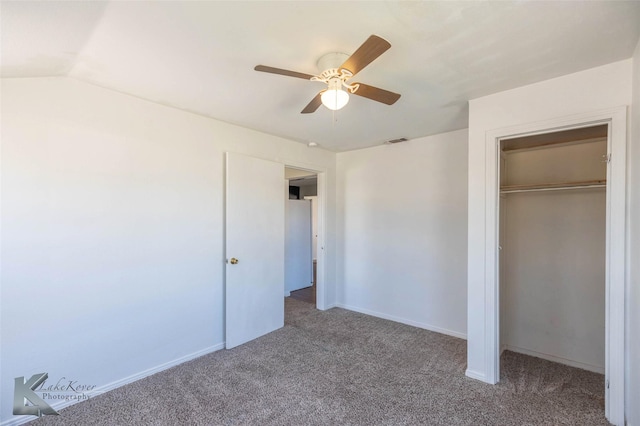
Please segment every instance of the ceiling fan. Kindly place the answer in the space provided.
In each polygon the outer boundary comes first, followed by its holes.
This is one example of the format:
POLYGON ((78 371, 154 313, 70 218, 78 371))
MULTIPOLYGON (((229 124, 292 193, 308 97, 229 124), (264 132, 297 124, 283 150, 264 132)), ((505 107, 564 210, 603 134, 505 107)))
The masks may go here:
POLYGON ((294 77, 312 81, 319 81, 327 84, 327 88, 319 92, 313 99, 300 113, 314 113, 322 103, 331 110, 338 110, 347 104, 349 97, 348 93, 356 95, 389 105, 394 104, 402 95, 361 83, 350 83, 346 82, 359 72, 391 47, 390 43, 376 35, 372 35, 350 56, 343 53, 330 53, 321 57, 317 64, 321 72, 318 76, 261 65, 257 65, 254 69, 258 71, 294 77))

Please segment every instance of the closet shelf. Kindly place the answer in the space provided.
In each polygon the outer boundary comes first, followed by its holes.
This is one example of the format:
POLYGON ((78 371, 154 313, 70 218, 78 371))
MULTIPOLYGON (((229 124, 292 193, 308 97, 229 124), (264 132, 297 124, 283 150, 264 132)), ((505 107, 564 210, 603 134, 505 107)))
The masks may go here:
POLYGON ((518 185, 505 185, 500 187, 500 193, 504 194, 520 192, 547 191, 592 188, 601 188, 606 187, 606 180, 591 180, 589 181, 555 183, 536 184, 518 185))

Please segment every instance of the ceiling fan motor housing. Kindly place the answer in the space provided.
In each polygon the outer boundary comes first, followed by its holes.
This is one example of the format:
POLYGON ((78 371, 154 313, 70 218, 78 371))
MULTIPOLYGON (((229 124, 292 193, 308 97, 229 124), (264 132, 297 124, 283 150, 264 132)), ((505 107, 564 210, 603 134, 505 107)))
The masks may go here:
POLYGON ((348 54, 336 52, 332 52, 324 55, 318 59, 317 64, 318 69, 320 73, 324 72, 331 69, 337 69, 349 58, 348 54))

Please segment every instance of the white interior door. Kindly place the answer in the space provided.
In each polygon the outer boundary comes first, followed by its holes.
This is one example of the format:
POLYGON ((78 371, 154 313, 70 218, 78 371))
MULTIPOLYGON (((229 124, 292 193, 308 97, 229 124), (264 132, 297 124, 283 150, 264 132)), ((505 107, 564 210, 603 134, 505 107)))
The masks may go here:
POLYGON ((283 190, 284 168, 282 164, 232 153, 226 153, 226 257, 225 332, 226 348, 232 348, 282 327, 284 323, 284 224, 284 212, 285 200, 283 190))
POLYGON ((307 200, 287 200, 285 219, 285 295, 289 295, 290 292, 311 286, 313 281, 312 272, 312 246, 311 201, 307 200))
POLYGON ((303 199, 312 201, 311 202, 312 229, 312 258, 315 262, 317 259, 318 235, 318 196, 307 196, 303 199))

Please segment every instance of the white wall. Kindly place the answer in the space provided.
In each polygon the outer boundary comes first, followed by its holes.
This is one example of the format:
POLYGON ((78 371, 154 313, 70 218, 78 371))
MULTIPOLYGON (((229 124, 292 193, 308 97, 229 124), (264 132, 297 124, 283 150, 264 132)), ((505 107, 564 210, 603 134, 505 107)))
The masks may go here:
POLYGON ((627 383, 627 420, 629 425, 640 426, 640 399, 640 278, 640 219, 640 69, 640 40, 638 41, 633 58, 633 70, 632 74, 633 84, 631 116, 632 128, 628 154, 630 194, 630 256, 630 277, 628 289, 629 296, 627 302, 628 321, 627 364, 629 379, 627 383))
POLYGON ((378 316, 462 337, 466 334, 466 270, 467 131, 462 130, 418 139, 395 145, 389 145, 337 154, 337 199, 339 223, 338 228, 338 254, 339 300, 340 306, 378 316))
MULTIPOLYGON (((302 167, 327 169, 327 283, 335 283, 334 200, 335 154, 152 103, 66 78, 2 79, 2 286, 1 419, 12 419, 13 378, 47 371, 51 380, 66 377, 103 388, 156 368, 222 347, 223 340, 223 153, 227 150, 302 167)), ((335 288, 328 285, 326 303, 334 304, 335 288)))
MULTIPOLYGON (((501 259, 504 275, 500 281, 501 323, 501 346, 511 350, 603 373, 605 364, 605 290, 606 188, 512 193, 502 195, 500 215, 505 221, 504 235, 501 239, 501 259)), ((606 164, 601 161, 607 150, 607 144, 605 139, 600 142, 594 142, 505 153, 506 162, 500 173, 507 185, 552 183, 606 179, 606 164)))
POLYGON ((631 98, 631 60, 626 60, 488 96, 470 101, 469 154, 468 280, 468 370, 480 379, 488 370, 492 351, 486 347, 487 327, 485 320, 485 219, 485 192, 486 186, 485 134, 490 130, 525 124, 630 104, 631 98))

